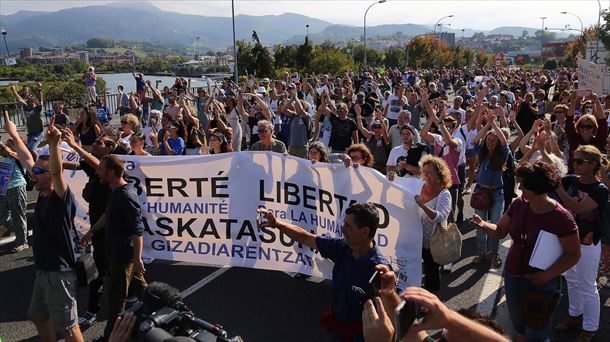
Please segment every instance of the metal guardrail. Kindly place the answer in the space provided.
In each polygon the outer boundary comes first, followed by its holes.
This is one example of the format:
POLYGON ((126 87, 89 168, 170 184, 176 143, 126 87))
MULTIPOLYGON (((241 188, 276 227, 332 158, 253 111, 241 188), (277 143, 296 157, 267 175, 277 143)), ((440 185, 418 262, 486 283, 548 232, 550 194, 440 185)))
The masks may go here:
MULTIPOLYGON (((5 110, 9 112, 9 116, 19 129, 26 125, 23 109, 19 103, 15 102, 10 102, 8 103, 0 103, 0 113, 3 113, 5 110)), ((116 113, 120 94, 116 93, 117 94, 106 94, 97 97, 99 98, 105 98, 106 107, 111 114, 116 113)), ((51 101, 45 100, 43 103, 43 123, 48 124, 53 113, 54 104, 60 101, 51 101)), ((85 97, 79 99, 75 99, 70 103, 64 103, 66 112, 73 115, 70 116, 70 120, 76 120, 77 118, 73 110, 81 108, 77 104, 86 102, 85 97)), ((4 127, 3 117, 0 115, 0 128, 4 127)), ((196 93, 197 87, 192 87, 191 92, 196 93)))

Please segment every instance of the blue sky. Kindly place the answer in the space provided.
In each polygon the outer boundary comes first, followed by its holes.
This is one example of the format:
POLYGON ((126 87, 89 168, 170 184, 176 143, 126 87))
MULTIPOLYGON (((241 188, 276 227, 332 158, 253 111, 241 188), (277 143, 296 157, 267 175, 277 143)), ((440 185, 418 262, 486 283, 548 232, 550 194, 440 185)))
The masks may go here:
MULTIPOLYGON (((597 24, 598 2, 589 0, 509 1, 478 0, 466 1, 436 1, 387 0, 388 2, 375 5, 367 14, 367 25, 414 23, 431 25, 444 15, 453 14, 453 18, 444 19, 443 23, 451 24, 452 29, 468 28, 477 29, 490 29, 500 26, 518 26, 537 27, 541 26, 540 16, 547 16, 545 27, 563 27, 568 24, 573 28, 580 28, 580 24, 576 16, 560 14, 561 10, 577 14, 586 26, 597 24)), ((375 1, 332 0, 318 1, 314 0, 270 1, 246 0, 235 0, 235 14, 269 15, 293 12, 332 22, 357 26, 362 25, 363 15, 367 7, 375 1)), ((194 1, 173 0, 171 1, 149 1, 160 9, 190 14, 203 13, 210 15, 227 17, 231 15, 231 0, 204 0, 194 1)), ((0 0, 0 14, 12 14, 21 10, 51 11, 80 6, 98 5, 113 2, 104 0, 94 1, 86 0, 58 1, 0 0)), ((610 7, 610 0, 601 1, 602 9, 610 7)))

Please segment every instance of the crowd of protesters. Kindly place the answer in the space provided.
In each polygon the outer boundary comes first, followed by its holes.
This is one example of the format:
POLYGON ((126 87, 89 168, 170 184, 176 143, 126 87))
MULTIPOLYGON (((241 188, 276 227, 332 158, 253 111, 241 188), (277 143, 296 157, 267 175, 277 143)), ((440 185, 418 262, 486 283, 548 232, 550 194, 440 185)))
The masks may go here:
MULTIPOLYGON (((81 108, 75 121, 71 121, 60 102, 55 105, 52 123, 45 135, 42 118, 42 87, 12 91, 26 119, 27 139, 22 139, 6 114, 3 120, 11 137, 0 149, 4 162, 14 167, 0 209, 0 222, 17 235, 12 253, 28 249, 25 209, 26 179, 34 177, 42 211, 64 202, 64 235, 70 237, 71 193, 68 185, 56 174, 55 147, 67 148, 81 156, 78 162, 63 162, 63 169, 83 169, 90 178, 82 195, 89 204, 91 229, 82 239, 83 245, 92 241, 101 279, 90 284, 89 309, 77 319, 74 302, 70 316, 47 310, 47 322, 39 315, 44 306, 38 297, 50 289, 36 286, 30 310, 42 337, 51 329, 67 332, 66 339, 81 336, 72 330, 76 321, 83 327, 94 323, 100 307, 100 291, 105 287, 110 293, 111 318, 104 336, 109 339, 115 317, 146 285, 141 254, 142 222, 123 220, 138 215, 140 209, 133 188, 122 180, 122 160, 115 155, 203 155, 247 151, 274 151, 320 163, 340 161, 348 167, 372 167, 394 182, 397 177, 420 177, 425 184, 415 200, 419 208, 424 238, 422 250, 425 296, 440 289, 440 268, 451 270, 451 265, 437 265, 430 253, 428 240, 442 222, 476 227, 477 254, 472 260, 473 266, 489 260, 492 268, 504 267, 505 288, 510 316, 518 340, 547 340, 552 330, 550 318, 557 305, 553 302, 544 324, 533 327, 520 309, 528 292, 559 294, 562 273, 568 283, 569 317, 555 326, 556 331, 580 330, 577 341, 591 341, 599 327, 600 303, 597 285, 599 276, 609 277, 607 208, 610 167, 607 161, 610 95, 578 89, 578 73, 569 69, 546 71, 516 68, 419 70, 373 69, 340 75, 302 75, 285 73, 283 80, 257 79, 252 74, 241 85, 228 81, 192 90, 189 81, 177 77, 174 86, 156 90, 142 73, 133 72, 137 90, 127 95, 119 85, 119 101, 116 113, 110 113, 103 98, 95 94, 95 73, 92 67, 83 75, 90 104, 81 108), (547 270, 534 269, 527 264, 541 228, 558 236, 564 254, 547 270), (509 234, 513 240, 506 261, 498 254, 499 242, 509 234), (465 220, 464 211, 469 205, 476 209, 473 220, 465 220), (41 185, 50 172, 49 189, 41 185), (120 119, 120 127, 112 124, 113 115, 120 119), (38 148, 43 144, 49 144, 45 154, 38 148)), ((41 238, 34 236, 35 254, 54 253, 55 264, 35 258, 36 270, 49 273, 71 268, 68 246, 59 251, 46 251, 39 242, 41 238)), ((64 288, 63 297, 52 299, 68 301, 74 289, 64 288)), ((415 290, 407 289, 402 298, 417 298, 415 290)), ((376 311, 368 304, 360 303, 360 311, 376 311)), ((315 248, 324 241, 312 239, 307 241, 315 248)), ((339 321, 337 331, 354 321, 339 321)), ((364 324, 364 337, 368 330, 376 319, 364 324)), ((386 313, 377 306, 376 318, 386 313)), ((327 245, 321 255, 331 255, 327 245)))

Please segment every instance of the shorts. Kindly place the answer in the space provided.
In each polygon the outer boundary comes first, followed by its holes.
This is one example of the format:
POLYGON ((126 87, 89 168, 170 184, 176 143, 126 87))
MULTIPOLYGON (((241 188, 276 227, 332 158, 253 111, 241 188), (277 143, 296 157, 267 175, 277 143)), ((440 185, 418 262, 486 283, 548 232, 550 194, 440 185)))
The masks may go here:
POLYGON ((476 148, 466 149, 465 154, 466 158, 472 158, 478 156, 478 149, 475 147, 476 148))
POLYGON ((34 315, 46 317, 50 319, 52 325, 56 332, 62 332, 70 329, 78 324, 77 304, 76 300, 77 288, 76 284, 77 278, 75 271, 61 272, 53 272, 37 270, 36 273, 31 300, 28 311, 28 315, 34 315))

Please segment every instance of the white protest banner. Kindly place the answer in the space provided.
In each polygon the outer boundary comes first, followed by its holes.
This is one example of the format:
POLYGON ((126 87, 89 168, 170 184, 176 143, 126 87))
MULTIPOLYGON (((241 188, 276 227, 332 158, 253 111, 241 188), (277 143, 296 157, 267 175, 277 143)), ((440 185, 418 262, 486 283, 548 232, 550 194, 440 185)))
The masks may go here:
MULTIPOLYGON (((269 152, 239 152, 211 156, 155 157, 121 156, 126 162, 125 167, 131 181, 138 190, 145 224, 144 251, 146 257, 220 265, 227 265, 302 273, 331 279, 332 263, 306 247, 300 246, 274 228, 257 229, 256 208, 263 207, 273 210, 278 218, 293 223, 318 235, 342 237, 341 228, 345 209, 353 202, 373 202, 379 210, 380 225, 375 238, 376 244, 391 263, 399 278, 399 286, 421 286, 421 258, 422 230, 413 191, 387 181, 383 175, 369 167, 347 168, 341 164, 312 163, 307 160, 269 152)), ((75 188, 69 179, 72 189, 77 194, 75 188)))
POLYGON ((578 89, 590 89, 599 96, 601 96, 606 93, 610 92, 610 84, 604 84, 604 79, 607 68, 607 66, 603 64, 596 64, 583 59, 577 59, 578 77, 578 89))

